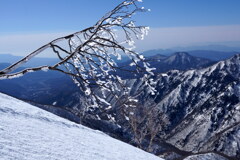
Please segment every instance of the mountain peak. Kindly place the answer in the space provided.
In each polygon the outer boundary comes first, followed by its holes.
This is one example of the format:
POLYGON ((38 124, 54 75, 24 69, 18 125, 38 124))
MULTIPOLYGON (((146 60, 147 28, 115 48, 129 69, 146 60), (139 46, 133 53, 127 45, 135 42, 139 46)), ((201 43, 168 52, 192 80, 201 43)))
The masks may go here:
POLYGON ((236 54, 231 58, 233 59, 240 60, 240 53, 236 54))
POLYGON ((192 56, 188 53, 186 52, 176 52, 172 55, 183 56, 192 56))
MULTIPOLYGON (((178 52, 174 53, 172 56, 168 57, 165 61, 169 64, 182 65, 192 65, 193 63, 197 63, 197 64, 201 62, 199 61, 206 61, 206 60, 207 59, 199 59, 198 57, 194 57, 189 54, 190 53, 184 52, 178 52)), ((211 60, 207 60, 208 61, 209 61, 211 60)))
POLYGON ((240 54, 235 54, 233 57, 227 60, 226 59, 226 64, 229 60, 229 64, 230 63, 234 65, 240 65, 240 54))

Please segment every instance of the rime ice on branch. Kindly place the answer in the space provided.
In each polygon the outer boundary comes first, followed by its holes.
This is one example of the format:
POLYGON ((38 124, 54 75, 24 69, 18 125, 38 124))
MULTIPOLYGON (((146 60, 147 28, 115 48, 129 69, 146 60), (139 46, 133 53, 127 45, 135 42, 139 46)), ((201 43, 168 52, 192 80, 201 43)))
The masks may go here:
POLYGON ((118 71, 127 70, 118 66, 114 59, 116 57, 119 61, 122 55, 127 55, 132 62, 131 65, 135 67, 134 72, 133 70, 129 71, 137 74, 141 72, 145 73, 142 78, 151 93, 154 94, 155 90, 149 77, 154 74, 148 63, 144 62, 144 57, 133 50, 135 48, 134 43, 134 39, 143 39, 148 33, 149 27, 141 26, 136 25, 132 18, 133 15, 138 12, 145 12, 144 7, 138 7, 138 3, 142 0, 126 0, 117 6, 111 11, 104 16, 93 26, 67 36, 58 38, 41 47, 18 62, 1 71, 0 72, 0 79, 5 79, 17 77, 27 73, 41 70, 45 71, 50 70, 54 70, 59 71, 71 76, 74 81, 77 85, 85 94, 88 98, 88 106, 93 107, 110 108, 111 104, 106 100, 106 96, 110 94, 117 98, 128 95, 129 89, 125 85, 125 81, 115 73, 118 71), (45 49, 51 49, 53 53, 55 53, 59 59, 59 62, 52 66, 42 66, 34 68, 26 69, 15 74, 13 71, 37 55, 41 54, 45 49), (116 36, 120 33, 124 35, 124 41, 121 40, 116 36), (96 88, 102 92, 96 94, 96 88), (140 61, 144 65, 139 65, 140 61))

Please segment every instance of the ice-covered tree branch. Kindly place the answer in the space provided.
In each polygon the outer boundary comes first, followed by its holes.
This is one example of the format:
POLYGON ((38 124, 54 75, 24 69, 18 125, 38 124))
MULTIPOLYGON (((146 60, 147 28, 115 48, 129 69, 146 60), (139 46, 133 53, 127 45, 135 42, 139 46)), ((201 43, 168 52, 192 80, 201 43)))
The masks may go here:
POLYGON ((123 95, 127 95, 129 91, 129 88, 125 86, 125 82, 116 72, 127 69, 118 66, 115 59, 121 60, 122 55, 127 55, 132 62, 130 66, 135 66, 134 70, 130 71, 137 74, 141 72, 145 73, 142 80, 146 82, 146 86, 154 93, 151 82, 148 75, 153 75, 152 70, 148 63, 144 62, 144 57, 136 52, 134 50, 134 39, 143 39, 145 35, 147 35, 149 27, 143 26, 137 26, 131 17, 138 12, 142 12, 147 11, 142 7, 138 7, 140 0, 125 0, 104 16, 93 26, 66 36, 58 38, 41 47, 14 64, 0 71, 0 79, 16 78, 29 72, 33 72, 41 70, 47 71, 48 70, 53 70, 62 72, 65 74, 70 75, 79 88, 83 91, 88 98, 88 106, 93 107, 108 107, 112 105, 106 101, 106 94, 111 94, 117 98, 123 95), (50 49, 58 58, 59 62, 49 67, 49 65, 26 69, 19 72, 13 72, 18 68, 36 56, 40 54, 46 49, 50 49), (120 40, 117 36, 119 34, 124 37, 124 40, 120 40), (98 89, 98 93, 95 92, 96 88, 98 89), (139 65, 140 61, 144 65, 139 65))

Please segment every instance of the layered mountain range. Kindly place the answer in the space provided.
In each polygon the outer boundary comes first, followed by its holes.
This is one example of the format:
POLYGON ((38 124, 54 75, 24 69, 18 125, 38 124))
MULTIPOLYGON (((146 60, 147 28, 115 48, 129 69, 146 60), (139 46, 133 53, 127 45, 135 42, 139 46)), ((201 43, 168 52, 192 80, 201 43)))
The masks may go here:
MULTIPOLYGON (((183 73, 179 72, 174 72, 174 77, 161 77, 158 86, 160 92, 165 92, 164 96, 162 95, 158 95, 155 100, 158 103, 157 107, 161 108, 165 114, 169 117, 170 121, 169 131, 165 137, 166 141, 183 150, 188 151, 196 152, 217 151, 225 154, 231 157, 236 157, 240 158, 240 80, 240 55, 236 55, 228 60, 220 62, 210 67, 199 70, 191 70, 183 73), (163 86, 162 81, 168 81, 163 86), (170 89, 170 87, 175 85, 176 87, 170 89), (169 86, 167 90, 165 88, 169 86)), ((169 72, 170 76, 173 73, 169 72)))
MULTIPOLYGON (((166 72, 170 70, 174 70, 175 69, 183 71, 191 69, 198 69, 206 67, 215 63, 217 62, 206 58, 203 58, 192 56, 188 53, 186 52, 177 52, 169 56, 159 54, 152 56, 146 57, 145 61, 149 63, 152 68, 156 68, 156 70, 154 70, 154 73, 157 74, 166 72)), ((117 73, 125 79, 133 79, 135 78, 131 72, 125 71, 120 71, 117 73)), ((132 63, 129 61, 125 61, 127 62, 119 63, 120 68, 121 67, 123 67, 128 70, 135 70, 135 68, 133 65, 132 67, 128 64, 132 63)))
MULTIPOLYGON (((155 78, 157 94, 153 96, 143 87, 142 82, 136 79, 127 80, 127 84, 131 89, 130 95, 137 95, 138 103, 146 108, 154 106, 154 108, 160 112, 159 116, 161 121, 167 121, 159 132, 157 137, 154 142, 153 153, 161 155, 166 159, 182 159, 186 156, 207 153, 215 155, 219 159, 231 159, 236 160, 240 158, 240 82, 240 55, 238 54, 227 60, 222 61, 207 67, 199 67, 199 69, 192 69, 185 71, 175 70, 171 70, 165 73, 160 73, 155 78)), ((115 103, 113 98, 114 107, 108 112, 116 119, 116 123, 107 122, 106 114, 98 114, 102 120, 93 117, 86 119, 86 125, 102 130, 117 138, 124 140, 130 143, 134 136, 129 127, 129 121, 119 114, 121 109, 119 104, 115 103), (122 127, 116 129, 119 124, 122 127)), ((181 59, 185 59, 186 54, 178 53, 175 57, 182 55, 181 59)), ((75 93, 75 98, 80 97, 78 101, 81 101, 81 95, 75 93)), ((79 108, 79 103, 75 103, 75 107, 79 108)))
POLYGON ((158 75, 155 79, 157 83, 157 96, 148 95, 148 91, 141 87, 141 82, 138 80, 133 80, 127 84, 132 88, 131 94, 142 92, 137 98, 145 107, 149 107, 150 102, 154 101, 155 108, 157 108, 161 113, 161 121, 167 121, 170 123, 165 124, 165 129, 162 129, 159 135, 161 140, 174 146, 182 151, 186 151, 192 153, 199 153, 214 152, 220 154, 222 154, 229 159, 240 159, 240 53, 227 60, 221 61, 209 67, 201 69, 195 69, 186 71, 172 70, 163 74, 158 75))
MULTIPOLYGON (((162 121, 166 122, 157 135, 153 145, 152 152, 158 155, 162 155, 166 159, 183 159, 187 156, 193 155, 193 159, 200 156, 197 154, 208 154, 204 156, 214 155, 215 159, 231 159, 236 160, 240 158, 240 55, 238 54, 229 59, 215 63, 215 62, 205 59, 191 56, 186 53, 180 52, 168 57, 160 55, 147 58, 151 65, 157 69, 157 76, 153 77, 156 84, 156 95, 151 95, 143 86, 141 81, 137 79, 127 80, 127 84, 131 89, 130 95, 136 95, 140 105, 146 108, 153 107, 160 113, 158 117, 162 121)), ((106 132, 115 137, 126 141, 130 143, 131 139, 134 135, 129 128, 129 121, 122 116, 118 116, 120 107, 113 99, 114 106, 109 112, 116 120, 116 122, 110 122, 110 119, 104 117, 106 113, 100 114, 102 121, 94 116, 87 117, 85 124, 89 126, 106 132)), ((56 96, 51 97, 49 104, 53 103, 58 106, 64 104, 65 108, 81 108, 82 95, 76 90, 68 93, 67 99, 62 99, 56 96)), ((48 109, 55 106, 44 107, 48 109)), ((60 112, 58 110, 52 111, 53 112, 60 112)), ((38 96, 45 93, 41 92, 38 96)))
MULTIPOLYGON (((22 77, 16 79, 4 80, 0 80, 0 91, 9 95, 22 99, 39 103, 51 105, 55 102, 59 106, 65 106, 70 107, 74 105, 79 103, 79 98, 74 98, 79 96, 78 95, 79 90, 73 82, 70 77, 57 72, 51 71, 47 72, 39 71, 41 72, 30 73, 22 77), (66 96, 64 95, 74 95, 72 96, 66 96)), ((152 66, 156 68, 156 74, 165 72, 173 69, 186 70, 195 68, 201 68, 205 66, 208 66, 216 62, 203 58, 194 57, 184 52, 179 52, 181 53, 176 53, 171 56, 155 55, 146 59, 150 64, 152 66)), ((118 74, 122 76, 125 79, 132 78, 132 74, 129 72, 119 72, 118 74)), ((10 65, 11 64, 5 63, 0 63, 0 70, 10 65)), ((125 65, 129 66, 129 62, 122 62, 118 65, 125 65)))
MULTIPOLYGON (((152 152, 158 155, 162 155, 166 159, 182 159, 187 156, 198 154, 213 154, 220 159, 231 159, 236 160, 240 158, 240 53, 227 60, 221 61, 206 68, 186 70, 188 71, 171 70, 165 73, 160 74, 155 78, 157 94, 152 96, 142 85, 143 82, 137 79, 127 80, 127 85, 131 88, 130 95, 135 96, 142 111, 151 108, 160 113, 154 118, 158 117, 156 122, 166 122, 163 127, 159 130, 153 145, 152 152)), ((127 137, 121 137, 121 133, 128 136, 130 144, 135 135, 131 129, 129 129, 130 123, 128 118, 120 115, 121 109, 121 105, 115 101, 113 97, 107 97, 112 100, 113 108, 108 112, 116 119, 115 126, 120 125, 121 132, 114 130, 112 126, 107 129, 105 122, 108 121, 105 114, 102 115, 98 113, 102 120, 102 123, 98 122, 96 127, 90 123, 86 124, 94 127, 114 135, 120 139, 127 137)), ((155 113, 152 111, 149 118, 153 118, 155 113)), ((134 112, 141 116, 141 112, 134 112)), ((146 136, 146 141, 148 140, 149 136, 146 136)))
POLYGON ((208 59, 192 56, 189 53, 185 52, 176 52, 176 53, 170 56, 166 56, 158 54, 158 55, 147 57, 147 61, 152 65, 150 66, 156 68, 156 72, 159 73, 166 72, 173 69, 182 70, 197 69, 209 66, 214 63, 216 62, 208 59))

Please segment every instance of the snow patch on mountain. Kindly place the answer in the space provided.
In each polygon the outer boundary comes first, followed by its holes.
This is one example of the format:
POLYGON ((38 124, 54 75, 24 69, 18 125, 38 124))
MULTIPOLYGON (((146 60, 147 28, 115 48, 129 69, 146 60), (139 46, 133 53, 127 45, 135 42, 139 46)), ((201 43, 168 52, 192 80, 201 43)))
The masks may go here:
POLYGON ((213 153, 209 153, 207 154, 202 154, 190 156, 184 159, 185 160, 227 160, 227 159, 219 155, 213 153))

